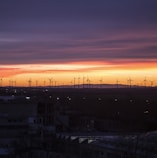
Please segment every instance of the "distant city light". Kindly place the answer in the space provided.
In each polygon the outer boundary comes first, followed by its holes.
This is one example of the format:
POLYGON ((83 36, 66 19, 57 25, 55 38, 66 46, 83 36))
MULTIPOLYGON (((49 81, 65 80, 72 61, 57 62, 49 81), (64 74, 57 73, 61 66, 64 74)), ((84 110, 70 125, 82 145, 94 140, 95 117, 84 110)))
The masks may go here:
POLYGON ((145 113, 143 114, 148 114, 150 112, 147 110, 143 112, 145 113))
POLYGON ((130 101, 131 102, 133 102, 132 98, 130 101))
POLYGON ((144 101, 148 103, 150 101, 148 100, 144 101))
POLYGON ((28 96, 27 95, 26 100, 30 100, 30 97, 28 96))
POLYGON ((113 100, 116 102, 119 100, 116 98, 113 100))

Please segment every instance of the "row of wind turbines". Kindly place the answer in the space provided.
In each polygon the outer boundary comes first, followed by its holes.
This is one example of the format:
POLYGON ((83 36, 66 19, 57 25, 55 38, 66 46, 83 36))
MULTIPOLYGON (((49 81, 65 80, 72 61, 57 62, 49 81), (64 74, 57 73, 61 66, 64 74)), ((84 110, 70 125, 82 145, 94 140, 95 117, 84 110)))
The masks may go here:
MULTIPOLYGON (((92 84, 92 80, 88 77, 84 77, 84 75, 81 79, 81 77, 74 77, 73 80, 70 81, 70 83, 65 85, 66 86, 72 87, 75 88, 92 88, 92 85, 97 85, 97 89, 99 86, 99 88, 103 88, 103 85, 107 85, 107 83, 104 83, 102 77, 96 84, 92 84)), ((36 86, 37 87, 42 86, 47 87, 51 87, 64 86, 64 83, 62 83, 62 84, 52 78, 50 78, 46 80, 44 80, 42 84, 40 83, 42 85, 39 85, 39 81, 37 79, 34 84, 34 81, 32 79, 28 79, 27 81, 28 83, 28 87, 36 86), (48 84, 45 83, 47 83, 46 81, 48 80, 48 84)), ((133 84, 133 82, 135 81, 130 78, 128 78, 126 84, 122 83, 118 80, 117 79, 115 84, 112 85, 116 85, 117 89, 118 88, 122 85, 126 85, 126 87, 130 87, 130 88, 134 86, 138 86, 138 84, 133 84)), ((150 80, 147 80, 146 76, 143 81, 143 84, 140 84, 144 87, 153 87, 154 85, 154 81, 150 80)), ((17 84, 16 80, 9 80, 8 86, 11 87, 16 87, 17 85, 17 84)), ((3 87, 3 78, 0 78, 0 87, 3 87)))

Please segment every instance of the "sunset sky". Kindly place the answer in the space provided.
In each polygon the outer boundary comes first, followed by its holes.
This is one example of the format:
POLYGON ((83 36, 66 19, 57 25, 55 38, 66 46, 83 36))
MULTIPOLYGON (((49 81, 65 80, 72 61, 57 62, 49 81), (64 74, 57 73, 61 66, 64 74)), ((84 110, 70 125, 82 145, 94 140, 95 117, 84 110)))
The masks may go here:
POLYGON ((59 85, 66 84, 74 84, 74 77, 76 82, 82 83, 88 80, 92 83, 106 83, 115 84, 117 80, 122 84, 127 84, 127 79, 132 79, 132 84, 140 85, 144 85, 144 80, 147 79, 147 86, 150 86, 153 81, 153 86, 157 85, 157 0, 67 0, 0 0, 0 79, 1 85, 8 85, 16 83, 19 86, 28 86, 28 80, 32 80, 32 85, 49 85, 51 79, 59 85))

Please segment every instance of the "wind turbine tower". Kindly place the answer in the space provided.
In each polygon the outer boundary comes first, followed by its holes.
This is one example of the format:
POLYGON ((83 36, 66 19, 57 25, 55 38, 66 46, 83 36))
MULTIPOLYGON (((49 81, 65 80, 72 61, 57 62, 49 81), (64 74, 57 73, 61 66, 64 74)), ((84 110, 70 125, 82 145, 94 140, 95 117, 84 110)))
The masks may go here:
POLYGON ((98 87, 102 88, 102 81, 104 80, 100 79, 99 82, 100 80, 100 86, 98 87))
POLYGON ((75 82, 76 78, 74 76, 74 89, 75 87, 75 82))
POLYGON ((28 81, 28 86, 31 87, 32 81, 30 78, 28 81))
POLYGON ((154 81, 150 81, 151 87, 153 87, 154 81))
POLYGON ((38 86, 38 80, 36 80, 36 89, 38 86))
POLYGON ((49 81, 49 86, 52 87, 52 78, 50 78, 49 81))
POLYGON ((128 81, 129 85, 130 89, 132 86, 132 81, 134 81, 130 78, 129 79, 128 81))
POLYGON ((85 77, 83 75, 83 88, 85 88, 85 77))
POLYGON ((147 80, 145 76, 144 83, 145 88, 147 85, 147 80))
POLYGON ((0 87, 4 86, 3 85, 3 79, 1 77, 0 82, 0 87))
POLYGON ((116 81, 117 88, 119 88, 119 80, 116 81))
POLYGON ((78 89, 80 85, 80 77, 78 77, 78 89))

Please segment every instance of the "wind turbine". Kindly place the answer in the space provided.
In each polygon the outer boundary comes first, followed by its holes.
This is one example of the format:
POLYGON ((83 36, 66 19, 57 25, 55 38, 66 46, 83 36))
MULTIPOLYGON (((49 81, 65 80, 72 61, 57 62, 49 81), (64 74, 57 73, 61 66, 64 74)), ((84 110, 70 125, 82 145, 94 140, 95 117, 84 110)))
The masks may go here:
POLYGON ((152 86, 153 88, 154 81, 150 81, 151 88, 152 86))
POLYGON ((99 80, 100 84, 100 88, 102 88, 102 84, 103 80, 102 78, 99 80))
POLYGON ((147 80, 145 76, 144 82, 145 88, 147 85, 147 80))
POLYGON ((89 88, 89 79, 88 76, 86 82, 87 80, 87 88, 89 88))
POLYGON ((91 80, 89 78, 89 88, 92 88, 91 80))
POLYGON ((54 79, 50 78, 49 79, 49 85, 51 88, 52 84, 52 80, 54 79))
POLYGON ((3 78, 0 78, 0 87, 4 86, 3 85, 3 78))
POLYGON ((133 81, 130 77, 128 80, 129 84, 130 89, 132 86, 132 81, 133 81))
POLYGON ((13 86, 17 87, 16 86, 16 80, 13 80, 15 81, 11 81, 13 82, 13 86))
POLYGON ((80 81, 80 77, 78 77, 78 87, 79 89, 80 81))
POLYGON ((119 87, 119 80, 117 78, 116 83, 118 89, 119 87))
POLYGON ((12 85, 12 80, 9 80, 9 87, 13 86, 12 85))
POLYGON ((90 87, 91 81, 87 76, 87 83, 89 89, 90 87))
POLYGON ((83 75, 83 89, 85 86, 85 77, 83 75))
POLYGON ((46 85, 46 81, 44 79, 44 88, 46 85))
POLYGON ((30 78, 28 81, 28 86, 31 87, 32 81, 30 78))
POLYGON ((76 78, 74 76, 74 89, 75 87, 75 82, 76 78))
POLYGON ((56 89, 57 87, 57 81, 54 81, 54 85, 56 89))
POLYGON ((38 80, 36 80, 36 87, 38 87, 38 80))

